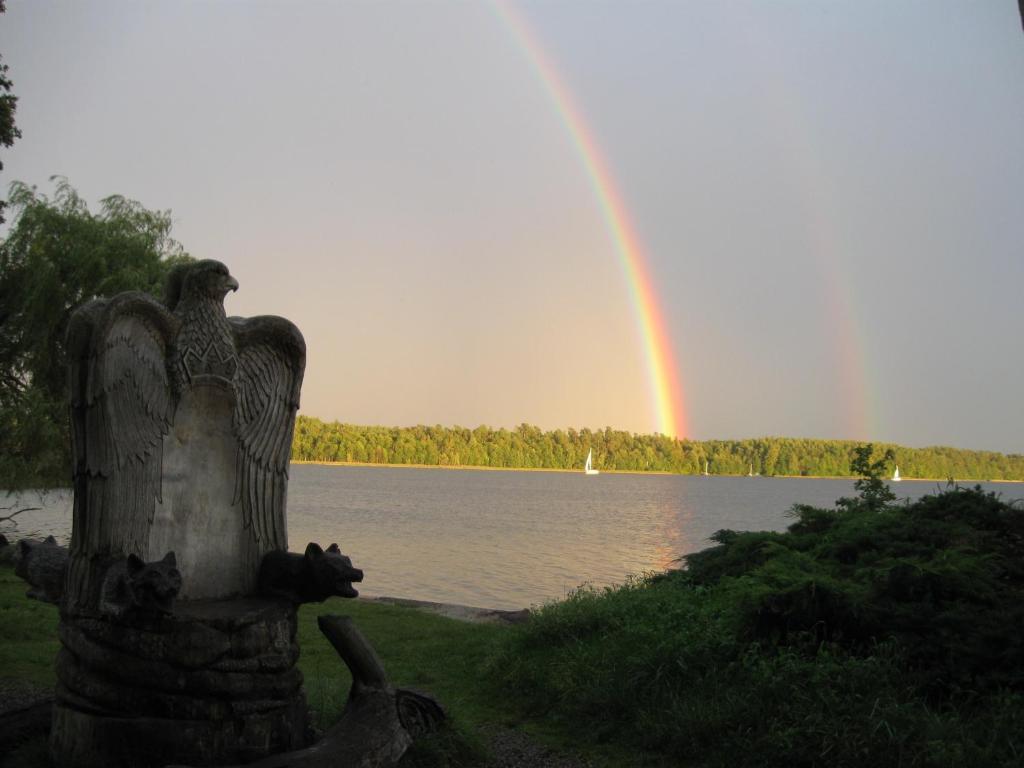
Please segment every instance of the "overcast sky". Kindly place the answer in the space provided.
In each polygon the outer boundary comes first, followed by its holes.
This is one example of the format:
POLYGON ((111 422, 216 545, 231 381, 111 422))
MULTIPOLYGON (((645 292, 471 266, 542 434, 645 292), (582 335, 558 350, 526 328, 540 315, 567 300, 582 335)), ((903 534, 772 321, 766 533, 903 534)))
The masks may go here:
MULTIPOLYGON (((356 423, 620 428, 648 433, 658 426, 635 308, 606 222, 574 144, 507 17, 486 2, 61 2, 9 0, 0 22, 0 52, 10 67, 22 138, 3 154, 2 187, 18 179, 51 191, 50 175, 62 174, 91 202, 114 192, 174 213, 174 235, 194 257, 222 259, 242 285, 227 301, 229 314, 281 314, 298 324, 309 345, 302 413, 356 423)), ((1017 2, 614 2, 553 0, 515 5, 568 89, 605 160, 641 241, 678 366, 690 438, 807 436, 1024 451, 1024 44, 1017 2)))

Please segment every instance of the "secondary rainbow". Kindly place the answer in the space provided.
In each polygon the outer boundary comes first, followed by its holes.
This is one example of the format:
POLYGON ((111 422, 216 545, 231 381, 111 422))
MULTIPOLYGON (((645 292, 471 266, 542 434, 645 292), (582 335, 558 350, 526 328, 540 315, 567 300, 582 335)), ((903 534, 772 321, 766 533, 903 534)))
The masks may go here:
POLYGON ((496 0, 494 7, 528 60, 568 132, 575 150, 584 168, 614 243, 629 289, 644 347, 653 404, 658 431, 671 437, 684 437, 687 433, 683 393, 668 334, 640 241, 630 222, 630 218, 607 165, 578 108, 556 69, 549 59, 522 15, 508 3, 496 0))
POLYGON ((832 181, 835 177, 828 167, 829 158, 813 129, 816 124, 810 113, 813 109, 793 86, 780 63, 787 60, 787 51, 780 49, 775 39, 749 10, 734 6, 738 17, 732 26, 742 37, 741 46, 757 63, 751 70, 759 73, 765 126, 774 130, 774 138, 787 158, 790 172, 803 192, 802 199, 806 207, 806 231, 808 246, 817 258, 825 313, 822 320, 831 331, 833 362, 831 384, 818 383, 835 391, 833 434, 860 441, 877 440, 882 430, 874 378, 871 374, 866 319, 860 311, 862 303, 855 294, 856 282, 849 272, 849 258, 844 258, 841 230, 851 225, 843 219, 843 212, 853 207, 841 203, 842 188, 832 181))

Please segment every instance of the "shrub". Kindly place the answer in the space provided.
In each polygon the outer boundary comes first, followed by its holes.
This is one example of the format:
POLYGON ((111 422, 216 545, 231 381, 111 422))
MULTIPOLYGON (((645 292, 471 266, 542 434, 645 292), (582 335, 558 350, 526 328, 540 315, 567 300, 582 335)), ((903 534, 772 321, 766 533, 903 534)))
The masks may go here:
POLYGON ((852 499, 830 511, 798 506, 787 533, 716 533, 713 547, 685 558, 685 569, 641 578, 614 589, 580 589, 563 602, 546 605, 524 628, 512 634, 489 666, 494 679, 524 705, 583 728, 588 734, 698 765, 1012 765, 1024 754, 1024 645, 1019 628, 1024 620, 1024 513, 979 489, 955 489, 906 505, 852 499))

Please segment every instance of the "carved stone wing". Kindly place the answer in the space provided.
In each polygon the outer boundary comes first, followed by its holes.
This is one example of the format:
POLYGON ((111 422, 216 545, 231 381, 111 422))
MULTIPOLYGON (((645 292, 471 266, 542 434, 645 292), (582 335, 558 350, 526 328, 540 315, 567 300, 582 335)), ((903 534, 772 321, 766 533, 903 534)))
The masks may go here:
POLYGON ((144 293, 128 292, 107 300, 94 300, 79 308, 70 319, 67 341, 71 370, 71 401, 74 463, 75 499, 73 552, 120 553, 141 551, 161 492, 162 441, 172 422, 173 400, 166 367, 167 351, 177 331, 178 321, 159 303, 144 293))
POLYGON ((235 333, 239 364, 235 385, 237 397, 234 414, 234 427, 238 442, 235 501, 242 504, 244 525, 251 530, 260 552, 287 548, 285 513, 289 457, 305 362, 305 345, 302 335, 292 323, 279 317, 259 316, 247 319, 229 318, 235 333))

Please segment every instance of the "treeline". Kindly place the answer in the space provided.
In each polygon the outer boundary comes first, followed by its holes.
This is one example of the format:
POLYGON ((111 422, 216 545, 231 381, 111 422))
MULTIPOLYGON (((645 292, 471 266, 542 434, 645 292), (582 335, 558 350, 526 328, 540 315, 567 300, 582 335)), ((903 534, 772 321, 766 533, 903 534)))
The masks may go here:
MULTIPOLYGON (((661 435, 638 434, 607 428, 603 430, 575 429, 544 431, 527 423, 511 430, 481 426, 474 429, 438 426, 388 427, 351 425, 298 416, 291 458, 298 461, 558 469, 580 469, 592 448, 594 466, 601 470, 654 471, 688 474, 702 474, 706 461, 709 474, 734 475, 753 473, 768 476, 851 476, 856 441, 783 438, 702 441, 678 440, 661 435)), ((969 480, 1024 480, 1024 455, 964 450, 944 447, 912 448, 876 443, 878 451, 892 450, 903 477, 969 480)))

